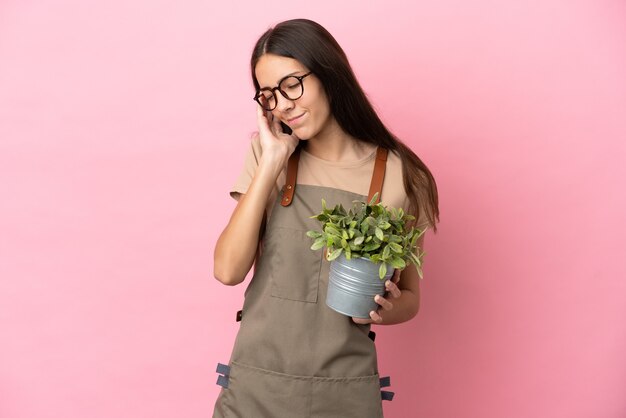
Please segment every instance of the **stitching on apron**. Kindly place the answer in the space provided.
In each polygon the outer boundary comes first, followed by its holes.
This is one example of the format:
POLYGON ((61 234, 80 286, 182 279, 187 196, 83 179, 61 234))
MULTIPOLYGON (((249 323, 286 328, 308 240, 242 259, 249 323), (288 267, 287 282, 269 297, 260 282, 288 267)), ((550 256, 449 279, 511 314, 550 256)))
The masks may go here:
POLYGON ((334 377, 310 376, 303 376, 286 374, 264 369, 232 361, 231 364, 240 367, 261 373, 289 379, 293 379, 307 381, 336 382, 351 382, 366 381, 374 379, 378 380, 379 376, 378 374, 363 376, 358 376, 350 377, 352 376, 334 377))

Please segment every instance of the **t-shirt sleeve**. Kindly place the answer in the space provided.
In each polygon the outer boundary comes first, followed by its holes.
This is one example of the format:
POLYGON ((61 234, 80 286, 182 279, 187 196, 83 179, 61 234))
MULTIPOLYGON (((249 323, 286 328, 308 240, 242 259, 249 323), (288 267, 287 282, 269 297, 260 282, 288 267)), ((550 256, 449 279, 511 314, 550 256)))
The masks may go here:
POLYGON ((257 169, 261 155, 261 148, 258 136, 254 136, 251 141, 244 162, 243 167, 237 179, 231 189, 230 194, 234 199, 238 199, 240 195, 246 193, 251 183, 257 169))

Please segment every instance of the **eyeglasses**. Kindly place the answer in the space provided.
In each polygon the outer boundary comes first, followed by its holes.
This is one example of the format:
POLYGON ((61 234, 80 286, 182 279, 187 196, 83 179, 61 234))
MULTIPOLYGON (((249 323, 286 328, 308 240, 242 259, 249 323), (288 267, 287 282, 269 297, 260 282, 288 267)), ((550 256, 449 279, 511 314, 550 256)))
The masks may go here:
POLYGON ((280 92, 282 96, 289 100, 295 100, 300 98, 304 92, 304 88, 302 80, 313 72, 310 72, 301 76, 293 76, 293 75, 282 78, 279 82, 277 87, 260 89, 255 96, 254 99, 264 110, 271 111, 276 108, 277 104, 276 89, 280 92))

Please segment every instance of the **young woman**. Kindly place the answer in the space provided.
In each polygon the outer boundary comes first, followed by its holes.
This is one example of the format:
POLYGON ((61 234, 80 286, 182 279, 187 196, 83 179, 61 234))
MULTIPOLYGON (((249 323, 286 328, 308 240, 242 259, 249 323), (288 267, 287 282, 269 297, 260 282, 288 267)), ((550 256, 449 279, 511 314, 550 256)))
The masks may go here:
POLYGON ((216 403, 214 417, 343 417, 382 417, 381 398, 389 398, 392 392, 380 391, 389 381, 379 377, 371 324, 393 324, 411 320, 419 310, 419 279, 414 266, 395 272, 392 280, 386 282, 386 296, 374 298, 380 307, 366 320, 342 316, 325 305, 329 263, 320 253, 312 251, 306 231, 318 228, 317 220, 309 218, 320 211, 323 197, 331 207, 339 203, 350 208, 352 200, 364 200, 374 191, 379 192, 384 205, 404 208, 416 216, 417 227, 435 227, 439 215, 436 184, 429 170, 412 151, 390 133, 376 114, 357 81, 343 51, 332 36, 317 23, 302 18, 283 22, 264 33, 256 43, 251 60, 252 79, 256 90, 258 134, 253 137, 244 168, 230 194, 239 202, 215 247, 214 274, 225 285, 241 284, 254 263, 254 275, 246 291, 240 327, 229 365, 218 365, 219 383, 223 387, 216 403))

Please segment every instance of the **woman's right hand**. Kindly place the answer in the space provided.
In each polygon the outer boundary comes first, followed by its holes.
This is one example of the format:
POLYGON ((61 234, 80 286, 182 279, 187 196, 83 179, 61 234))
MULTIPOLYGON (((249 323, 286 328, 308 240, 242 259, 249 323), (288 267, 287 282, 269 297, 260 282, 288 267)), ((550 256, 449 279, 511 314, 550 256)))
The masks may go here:
POLYGON ((279 119, 273 116, 272 112, 263 110, 260 106, 257 106, 257 122, 259 130, 258 134, 264 157, 280 161, 286 162, 295 149, 300 139, 294 134, 284 134, 279 119))

